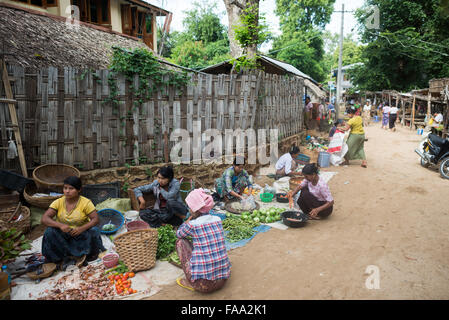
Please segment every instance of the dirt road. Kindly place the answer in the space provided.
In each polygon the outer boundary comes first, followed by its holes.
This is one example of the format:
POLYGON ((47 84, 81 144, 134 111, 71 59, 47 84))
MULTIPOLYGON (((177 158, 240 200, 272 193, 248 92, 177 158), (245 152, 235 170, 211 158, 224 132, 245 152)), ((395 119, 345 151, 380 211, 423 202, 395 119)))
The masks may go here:
POLYGON ((326 221, 310 221, 305 228, 282 231, 275 229, 257 236, 245 247, 232 250, 229 254, 232 265, 232 275, 225 287, 217 292, 207 295, 189 291, 174 284, 167 286, 151 299, 372 299, 449 299, 449 180, 442 179, 436 171, 422 168, 414 151, 421 137, 415 132, 400 126, 397 132, 387 132, 377 123, 366 128, 368 141, 365 145, 369 168, 362 168, 359 161, 353 161, 349 167, 332 167, 323 170, 339 172, 329 183, 335 201, 334 214, 326 221), (366 279, 370 276, 364 272, 371 265, 379 268, 379 289, 366 289, 366 279))

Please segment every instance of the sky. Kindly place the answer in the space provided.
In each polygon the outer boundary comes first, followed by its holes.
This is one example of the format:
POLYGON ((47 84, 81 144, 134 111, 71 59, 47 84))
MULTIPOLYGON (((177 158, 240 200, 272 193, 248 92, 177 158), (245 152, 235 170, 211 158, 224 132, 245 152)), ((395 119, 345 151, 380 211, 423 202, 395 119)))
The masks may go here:
MULTIPOLYGON (((159 6, 173 13, 173 19, 171 25, 171 31, 183 31, 182 21, 184 17, 184 11, 189 10, 195 1, 193 0, 145 0, 148 2, 157 6, 159 6)), ((275 35, 280 35, 279 22, 279 18, 274 14, 275 6, 275 0, 260 0, 260 12, 265 14, 266 20, 270 27, 270 31, 275 35)), ((345 5, 345 11, 355 10, 363 5, 364 0, 336 0, 334 7, 334 10, 341 11, 343 2, 345 5)), ((355 35, 357 30, 356 27, 357 21, 352 13, 345 13, 344 22, 344 34, 346 35, 352 31, 355 35)), ((330 23, 326 26, 326 30, 336 33, 336 32, 340 33, 341 25, 341 13, 333 12, 330 23)), ((217 5, 217 11, 221 17, 221 21, 224 25, 228 25, 227 15, 224 3, 222 0, 208 0, 210 3, 215 2, 217 5)), ((267 51, 271 48, 271 44, 262 45, 261 51, 267 51)), ((353 40, 357 40, 356 36, 353 40)))

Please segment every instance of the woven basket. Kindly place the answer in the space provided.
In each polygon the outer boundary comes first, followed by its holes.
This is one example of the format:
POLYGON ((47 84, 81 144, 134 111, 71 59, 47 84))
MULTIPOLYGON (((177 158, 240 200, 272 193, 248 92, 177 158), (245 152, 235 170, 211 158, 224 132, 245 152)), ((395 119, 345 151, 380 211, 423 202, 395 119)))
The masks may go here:
POLYGON ((80 172, 75 167, 63 164, 46 164, 38 167, 34 169, 32 175, 38 188, 43 189, 47 188, 50 189, 56 188, 59 189, 63 187, 63 181, 69 176, 75 176, 80 177, 80 172))
POLYGON ((29 183, 25 188, 23 194, 25 199, 29 204, 40 208, 47 209, 48 209, 51 203, 57 199, 61 197, 61 196, 36 197, 32 196, 36 193, 38 193, 38 189, 34 183, 29 183))
POLYGON ((31 213, 29 208, 25 206, 21 205, 18 213, 16 213, 16 216, 20 216, 20 214, 24 217, 19 221, 12 221, 12 220, 8 222, 8 220, 14 212, 18 206, 8 207, 10 208, 4 208, 0 209, 0 227, 4 227, 8 229, 14 228, 21 232, 26 233, 31 229, 31 213))
POLYGON ((36 271, 27 273, 26 275, 31 279, 34 280, 46 278, 52 275, 55 270, 56 270, 57 266, 56 264, 52 263, 47 263, 42 265, 43 273, 37 275, 36 271))
POLYGON ((294 178, 290 179, 290 190, 294 191, 296 187, 301 184, 301 182, 305 179, 301 177, 297 177, 299 178, 294 178))
POLYGON ((114 241, 118 254, 130 271, 136 272, 137 271, 148 270, 155 266, 158 241, 158 233, 157 229, 151 228, 149 229, 130 231, 116 237, 114 241))

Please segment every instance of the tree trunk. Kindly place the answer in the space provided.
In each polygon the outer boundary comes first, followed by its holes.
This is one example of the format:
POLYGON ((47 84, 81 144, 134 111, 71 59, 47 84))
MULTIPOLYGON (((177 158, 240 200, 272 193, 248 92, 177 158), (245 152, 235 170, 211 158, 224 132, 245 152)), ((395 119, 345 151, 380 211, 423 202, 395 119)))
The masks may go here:
POLYGON ((222 0, 224 1, 228 16, 229 27, 228 30, 228 39, 229 37, 231 55, 233 58, 237 58, 243 55, 247 54, 249 58, 253 58, 256 54, 257 50, 257 45, 255 44, 247 48, 242 48, 236 39, 235 39, 233 26, 237 25, 242 14, 244 9, 252 5, 256 4, 259 9, 259 0, 222 0))

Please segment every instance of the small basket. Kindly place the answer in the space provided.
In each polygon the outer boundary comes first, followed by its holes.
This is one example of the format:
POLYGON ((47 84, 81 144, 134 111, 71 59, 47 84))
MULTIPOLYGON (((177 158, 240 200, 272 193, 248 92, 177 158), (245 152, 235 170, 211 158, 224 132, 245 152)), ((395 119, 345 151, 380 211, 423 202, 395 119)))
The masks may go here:
POLYGON ((63 164, 47 164, 36 167, 33 171, 32 175, 38 188, 42 188, 43 189, 47 188, 51 189, 53 188, 62 189, 64 184, 63 181, 69 176, 76 176, 80 179, 80 174, 79 170, 72 166, 67 165, 63 164))
POLYGON ((288 197, 287 196, 287 193, 278 193, 277 192, 276 197, 277 202, 282 203, 288 203, 289 201, 288 197), (284 195, 287 197, 281 197, 281 196, 285 196, 284 195))
POLYGON ((265 203, 267 203, 272 202, 274 195, 271 193, 264 193, 260 194, 260 200, 265 203))
MULTIPOLYGON (((51 203, 61 197, 62 196, 57 196, 37 197, 33 197, 34 194, 38 193, 38 189, 35 183, 31 183, 27 185, 26 186, 23 193, 25 200, 31 205, 44 209, 48 209, 51 203)), ((40 191, 43 192, 48 192, 48 190, 44 190, 46 191, 40 191)))
POLYGON ((306 222, 308 221, 308 217, 304 213, 295 211, 286 211, 281 214, 281 216, 284 224, 289 227, 293 228, 297 228, 305 226, 306 222), (299 219, 299 221, 295 221, 287 220, 288 218, 299 219))
POLYGON ((99 218, 98 229, 99 227, 101 233, 104 234, 112 234, 116 232, 123 226, 125 219, 123 215, 117 210, 109 208, 104 209, 100 210, 97 213, 99 218), (109 231, 102 230, 103 226, 109 223, 110 222, 116 226, 117 227, 113 230, 109 231))
POLYGON ((149 229, 130 231, 120 235, 115 238, 114 241, 118 254, 130 271, 136 272, 150 269, 156 265, 156 257, 158 242, 158 233, 157 229, 151 228, 149 229))
POLYGON ((138 221, 132 221, 126 224, 126 227, 129 233, 129 231, 141 230, 150 228, 150 225, 144 221, 136 220, 138 221))
POLYGON ((299 185, 301 184, 304 179, 305 178, 299 177, 298 178, 294 178, 290 179, 289 184, 290 182, 290 189, 293 190, 299 185))
POLYGON ((22 215, 22 219, 20 221, 16 221, 12 220, 8 221, 16 210, 17 206, 6 208, 0 209, 0 227, 3 227, 9 229, 15 228, 16 230, 20 231, 25 234, 31 229, 31 213, 28 207, 24 206, 20 204, 20 210, 14 215, 18 216, 22 215))
POLYGON ((102 260, 105 267, 109 269, 114 267, 118 264, 119 260, 119 256, 118 255, 114 253, 110 253, 105 255, 102 260))
POLYGON ((55 270, 56 270, 57 266, 55 263, 46 263, 42 265, 43 273, 37 275, 36 271, 32 272, 30 272, 26 274, 30 279, 35 280, 46 278, 52 275, 55 270))

